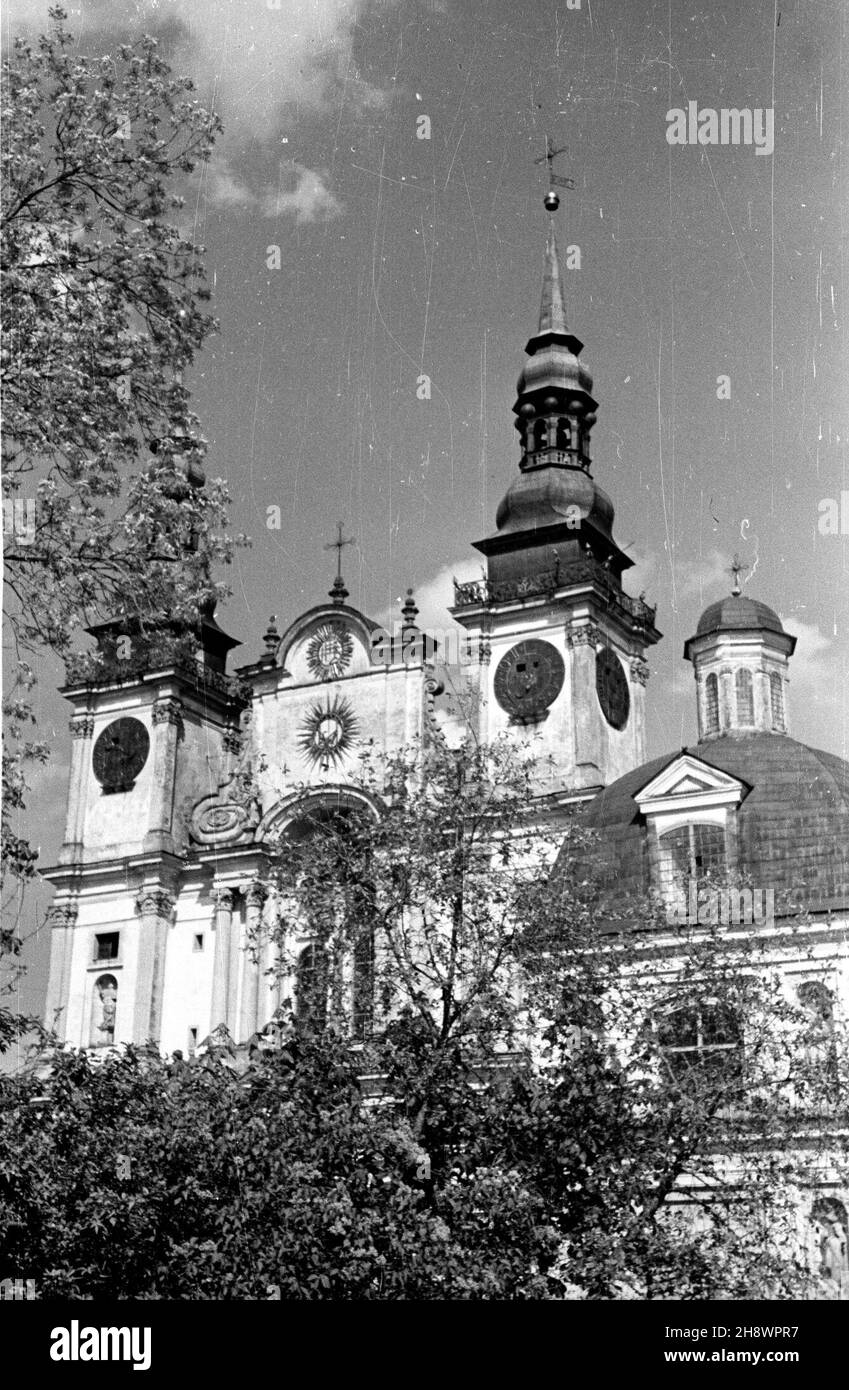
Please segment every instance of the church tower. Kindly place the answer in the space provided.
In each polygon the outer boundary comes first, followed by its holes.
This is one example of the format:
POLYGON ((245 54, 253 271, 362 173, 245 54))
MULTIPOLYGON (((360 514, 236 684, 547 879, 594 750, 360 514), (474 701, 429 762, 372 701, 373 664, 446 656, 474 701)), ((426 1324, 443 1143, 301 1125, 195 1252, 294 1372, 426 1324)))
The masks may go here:
POLYGON ((623 590, 622 575, 633 563, 613 540, 613 503, 592 477, 590 445, 597 407, 591 375, 580 358, 583 344, 568 330, 553 214, 559 200, 552 192, 545 200, 552 213, 547 240, 538 328, 525 347, 528 359, 519 377, 514 412, 520 444, 519 470, 496 511, 496 529, 475 545, 487 562, 483 580, 455 585, 454 618, 466 629, 472 660, 472 683, 479 698, 479 735, 485 742, 510 729, 524 731, 536 755, 552 769, 540 792, 565 802, 584 799, 644 760, 644 691, 648 675, 645 651, 661 637, 654 624, 655 610, 623 590))

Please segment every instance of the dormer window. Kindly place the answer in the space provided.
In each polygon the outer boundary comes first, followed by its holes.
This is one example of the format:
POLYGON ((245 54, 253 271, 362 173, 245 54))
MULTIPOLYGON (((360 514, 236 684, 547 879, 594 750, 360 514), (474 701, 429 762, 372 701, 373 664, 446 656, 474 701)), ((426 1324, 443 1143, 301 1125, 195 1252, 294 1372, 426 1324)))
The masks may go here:
POLYGON ((659 887, 667 907, 671 909, 685 909, 690 898, 690 886, 700 884, 708 877, 715 878, 724 876, 727 868, 727 860, 724 828, 715 824, 691 823, 666 832, 659 836, 659 887))
POLYGON ((737 724, 743 726, 750 726, 754 725, 753 685, 751 672, 745 668, 739 668, 736 673, 735 679, 737 724))

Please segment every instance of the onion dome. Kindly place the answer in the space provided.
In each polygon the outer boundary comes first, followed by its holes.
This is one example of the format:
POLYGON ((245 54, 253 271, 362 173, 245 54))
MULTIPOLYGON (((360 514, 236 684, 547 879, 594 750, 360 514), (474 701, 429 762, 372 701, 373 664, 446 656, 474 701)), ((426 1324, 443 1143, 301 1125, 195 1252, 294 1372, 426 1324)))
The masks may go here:
POLYGON ((514 479, 497 510, 496 521, 499 533, 517 532, 555 524, 584 522, 612 540, 613 505, 609 497, 586 472, 576 469, 551 469, 527 470, 514 479))

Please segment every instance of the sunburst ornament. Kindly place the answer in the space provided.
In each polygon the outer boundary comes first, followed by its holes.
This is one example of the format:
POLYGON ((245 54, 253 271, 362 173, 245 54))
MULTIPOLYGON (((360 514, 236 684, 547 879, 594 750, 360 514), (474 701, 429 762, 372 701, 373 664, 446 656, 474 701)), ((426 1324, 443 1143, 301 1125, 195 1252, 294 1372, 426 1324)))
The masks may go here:
POLYGON ((314 703, 305 717, 298 741, 304 756, 308 761, 324 770, 342 762, 359 733, 358 721, 348 701, 336 694, 333 699, 314 703))
POLYGON ((307 649, 307 664, 312 675, 320 681, 336 679, 344 673, 350 663, 353 652, 353 640, 350 632, 343 624, 334 622, 325 624, 318 628, 310 640, 307 649))

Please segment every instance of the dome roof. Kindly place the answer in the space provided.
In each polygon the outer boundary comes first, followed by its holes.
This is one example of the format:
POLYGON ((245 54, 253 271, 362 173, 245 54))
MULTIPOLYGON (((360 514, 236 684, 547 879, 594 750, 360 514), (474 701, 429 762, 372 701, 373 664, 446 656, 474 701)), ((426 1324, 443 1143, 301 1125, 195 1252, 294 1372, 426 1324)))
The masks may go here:
POLYGON ((573 352, 560 341, 550 341, 543 346, 537 348, 524 365, 517 382, 517 394, 521 398, 532 392, 553 388, 584 393, 591 396, 593 385, 592 376, 585 366, 573 352))
POLYGON ((547 467, 522 471, 515 479, 497 508, 496 522, 499 533, 529 530, 551 525, 561 525, 575 515, 571 509, 578 507, 582 519, 610 539, 614 513, 613 504, 608 496, 587 473, 580 469, 547 467))
POLYGON ((599 831, 616 900, 641 895, 650 887, 647 827, 634 797, 682 752, 738 779, 746 787, 737 810, 738 871, 749 878, 753 886, 774 889, 776 913, 787 900, 816 911, 849 906, 849 764, 838 756, 806 746, 786 736, 772 733, 748 733, 712 740, 662 756, 623 776, 598 794, 584 813, 585 824, 599 831))
POLYGON ((776 613, 765 604, 742 595, 730 595, 706 607, 697 624, 696 637, 720 631, 764 629, 784 635, 784 630, 780 619, 776 613))

